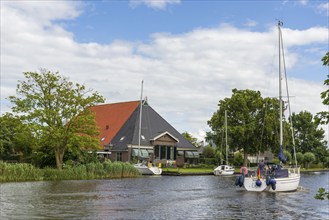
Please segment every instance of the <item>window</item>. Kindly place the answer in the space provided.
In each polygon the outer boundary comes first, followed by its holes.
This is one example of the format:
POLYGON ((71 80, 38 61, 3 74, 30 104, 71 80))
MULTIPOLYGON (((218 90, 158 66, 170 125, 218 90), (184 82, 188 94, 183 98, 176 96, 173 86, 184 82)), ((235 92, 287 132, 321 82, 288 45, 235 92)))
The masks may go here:
POLYGON ((169 146, 167 146, 166 149, 166 159, 169 160, 174 158, 171 158, 171 149, 173 149, 169 146))
POLYGON ((122 152, 117 152, 116 155, 116 161, 122 161, 122 152))
POLYGON ((159 156, 160 158, 160 147, 159 146, 155 146, 154 149, 154 154, 155 158, 160 159, 159 156))
POLYGON ((161 146, 160 153, 160 159, 167 159, 166 156, 166 146, 161 146))

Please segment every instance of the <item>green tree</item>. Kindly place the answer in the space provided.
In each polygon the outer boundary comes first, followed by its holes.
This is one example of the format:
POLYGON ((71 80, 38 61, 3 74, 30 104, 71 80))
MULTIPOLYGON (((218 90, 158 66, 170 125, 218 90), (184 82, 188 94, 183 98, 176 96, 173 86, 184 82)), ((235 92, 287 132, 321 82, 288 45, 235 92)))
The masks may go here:
MULTIPOLYGON (((324 82, 324 85, 327 86, 328 89, 327 90, 322 92, 321 94, 322 102, 323 104, 329 107, 329 75, 328 73, 327 78, 324 82)), ((323 111, 318 113, 317 112, 316 119, 322 124, 328 124, 329 122, 329 111, 323 111)), ((329 66, 329 52, 327 52, 325 56, 322 59, 324 67, 325 66, 329 66)))
POLYGON ((62 169, 63 157, 68 148, 72 147, 87 148, 94 148, 98 147, 98 129, 96 124, 95 117, 91 112, 89 107, 98 103, 104 102, 104 98, 95 91, 91 95, 87 96, 93 90, 87 90, 84 85, 70 82, 67 78, 61 76, 58 72, 54 73, 45 69, 41 69, 40 73, 36 72, 24 72, 25 81, 19 81, 16 91, 18 96, 10 96, 9 99, 13 104, 12 111, 21 115, 22 120, 27 123, 33 128, 33 132, 38 138, 39 142, 39 146, 51 146, 54 150, 57 169, 62 169))
POLYGON ((35 139, 30 129, 27 125, 23 124, 19 118, 15 117, 10 113, 7 113, 0 117, 0 160, 13 160, 23 162, 27 162, 30 160, 30 156, 32 152, 32 148, 34 145, 35 139))
POLYGON ((304 154, 301 152, 297 152, 296 155, 296 157, 298 164, 302 164, 304 160, 304 154))
POLYGON ((287 162, 292 162, 292 156, 289 151, 285 150, 284 149, 284 154, 286 158, 287 162))
POLYGON ((241 153, 240 152, 236 152, 235 154, 234 152, 234 164, 235 166, 239 166, 243 165, 243 157, 241 153))
POLYGON ((323 167, 326 167, 328 162, 329 156, 329 149, 324 146, 320 146, 316 148, 314 153, 317 161, 321 163, 322 163, 323 167))
POLYGON ((314 120, 313 119, 313 115, 309 112, 305 111, 302 111, 298 114, 292 113, 292 118, 294 126, 295 139, 296 147, 296 151, 299 152, 305 153, 306 152, 311 152, 315 153, 317 148, 321 148, 325 146, 326 142, 322 139, 324 139, 324 131, 322 128, 318 129, 319 123, 314 120))
POLYGON ((198 143, 198 139, 194 137, 189 133, 187 132, 183 132, 182 135, 184 138, 191 142, 194 146, 199 147, 200 147, 200 144, 198 143))
POLYGON ((206 135, 205 140, 213 147, 215 147, 215 152, 216 150, 215 157, 217 159, 217 164, 222 164, 225 159, 226 155, 225 154, 226 152, 224 136, 224 129, 221 129, 220 131, 212 133, 213 132, 206 132, 206 135), (215 135, 216 134, 218 135, 215 135))
POLYGON ((224 100, 220 100, 218 104, 219 108, 208 122, 208 124, 212 130, 212 134, 207 135, 208 139, 212 139, 218 147, 222 136, 222 130, 224 126, 224 113, 227 109, 228 138, 228 142, 231 149, 229 150, 238 150, 243 149, 244 155, 244 165, 247 165, 247 158, 248 154, 254 154, 265 151, 274 146, 278 147, 278 113, 279 103, 277 99, 270 98, 262 99, 260 91, 246 90, 242 90, 232 89, 233 94, 231 98, 225 98, 224 100))
POLYGON ((306 167, 309 168, 309 165, 316 160, 315 156, 314 154, 310 152, 306 152, 304 155, 304 163, 306 163, 306 167))
POLYGON ((215 150, 215 157, 217 161, 217 163, 218 165, 222 163, 223 159, 223 155, 221 151, 217 148, 215 150))
POLYGON ((206 146, 203 150, 203 156, 206 158, 214 158, 215 156, 215 150, 214 148, 210 146, 206 146))

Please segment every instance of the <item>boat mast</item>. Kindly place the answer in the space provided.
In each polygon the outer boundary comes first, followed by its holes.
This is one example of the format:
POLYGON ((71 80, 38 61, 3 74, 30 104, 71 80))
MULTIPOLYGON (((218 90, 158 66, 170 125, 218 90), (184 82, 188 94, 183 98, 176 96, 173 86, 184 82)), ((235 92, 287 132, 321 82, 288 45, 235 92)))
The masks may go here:
POLYGON ((139 124, 139 129, 138 144, 139 152, 140 154, 140 150, 141 134, 141 130, 142 114, 142 104, 143 88, 143 81, 142 79, 141 86, 141 90, 140 105, 139 124))
POLYGON ((226 153, 226 164, 228 165, 229 164, 228 161, 228 151, 227 136, 227 110, 225 110, 225 139, 226 153))
POLYGON ((282 149, 283 145, 283 121, 282 123, 283 117, 283 111, 282 106, 283 108, 282 97, 282 84, 281 79, 282 81, 281 66, 281 33, 281 29, 280 27, 284 24, 280 21, 278 21, 278 31, 279 37, 278 35, 279 45, 279 95, 280 113, 280 146, 282 149))
POLYGON ((289 120, 291 131, 292 142, 294 153, 295 165, 297 166, 296 148, 295 147, 294 129, 292 118, 292 114, 290 102, 290 98, 288 84, 287 73, 286 69, 285 58, 283 42, 282 33, 281 34, 281 47, 282 55, 283 69, 285 81, 286 89, 287 101, 288 105, 287 105, 289 113, 289 120))

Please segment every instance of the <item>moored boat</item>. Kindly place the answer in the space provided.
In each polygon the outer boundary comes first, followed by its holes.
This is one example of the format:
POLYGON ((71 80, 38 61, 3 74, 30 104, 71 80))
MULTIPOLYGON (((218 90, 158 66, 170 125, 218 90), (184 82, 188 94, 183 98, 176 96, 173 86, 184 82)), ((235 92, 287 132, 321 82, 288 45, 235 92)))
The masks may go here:
POLYGON ((147 166, 146 161, 143 161, 143 162, 135 164, 134 167, 143 175, 161 175, 162 171, 162 169, 158 167, 154 166, 153 166, 150 162, 147 166))
MULTIPOLYGON (((214 169, 213 173, 217 176, 228 175, 233 175, 234 173, 234 167, 231 166, 227 164, 226 165, 224 164, 225 165, 220 165, 214 169)), ((227 135, 227 112, 225 109, 225 137, 226 155, 226 163, 228 163, 228 152, 227 135)))
POLYGON ((233 167, 229 165, 221 165, 217 167, 216 167, 213 172, 214 174, 214 175, 218 176, 223 175, 233 175, 234 173, 234 167, 233 167))
MULTIPOLYGON (((153 166, 153 164, 144 160, 141 162, 133 165, 142 175, 161 175, 162 171, 162 170, 159 165, 159 167, 153 166)), ((142 101, 143 91, 143 82, 142 80, 141 93, 140 103, 139 122, 139 129, 138 148, 138 157, 141 157, 140 143, 141 135, 141 129, 142 115, 143 99, 142 101)))

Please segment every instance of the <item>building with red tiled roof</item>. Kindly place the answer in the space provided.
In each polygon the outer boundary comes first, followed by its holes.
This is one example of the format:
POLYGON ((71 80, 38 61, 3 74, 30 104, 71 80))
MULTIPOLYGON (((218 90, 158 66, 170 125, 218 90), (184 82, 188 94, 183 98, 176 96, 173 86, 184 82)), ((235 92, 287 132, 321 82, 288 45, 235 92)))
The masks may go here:
POLYGON ((179 132, 164 119, 145 101, 141 107, 140 101, 131 101, 127 102, 117 103, 94 106, 90 109, 95 113, 96 120, 100 133, 99 139, 102 152, 109 152, 108 157, 113 161, 126 161, 131 162, 135 159, 143 159, 155 162, 171 160, 183 160, 183 162, 194 162, 199 156, 197 152, 198 149, 190 142, 183 137, 179 132))

